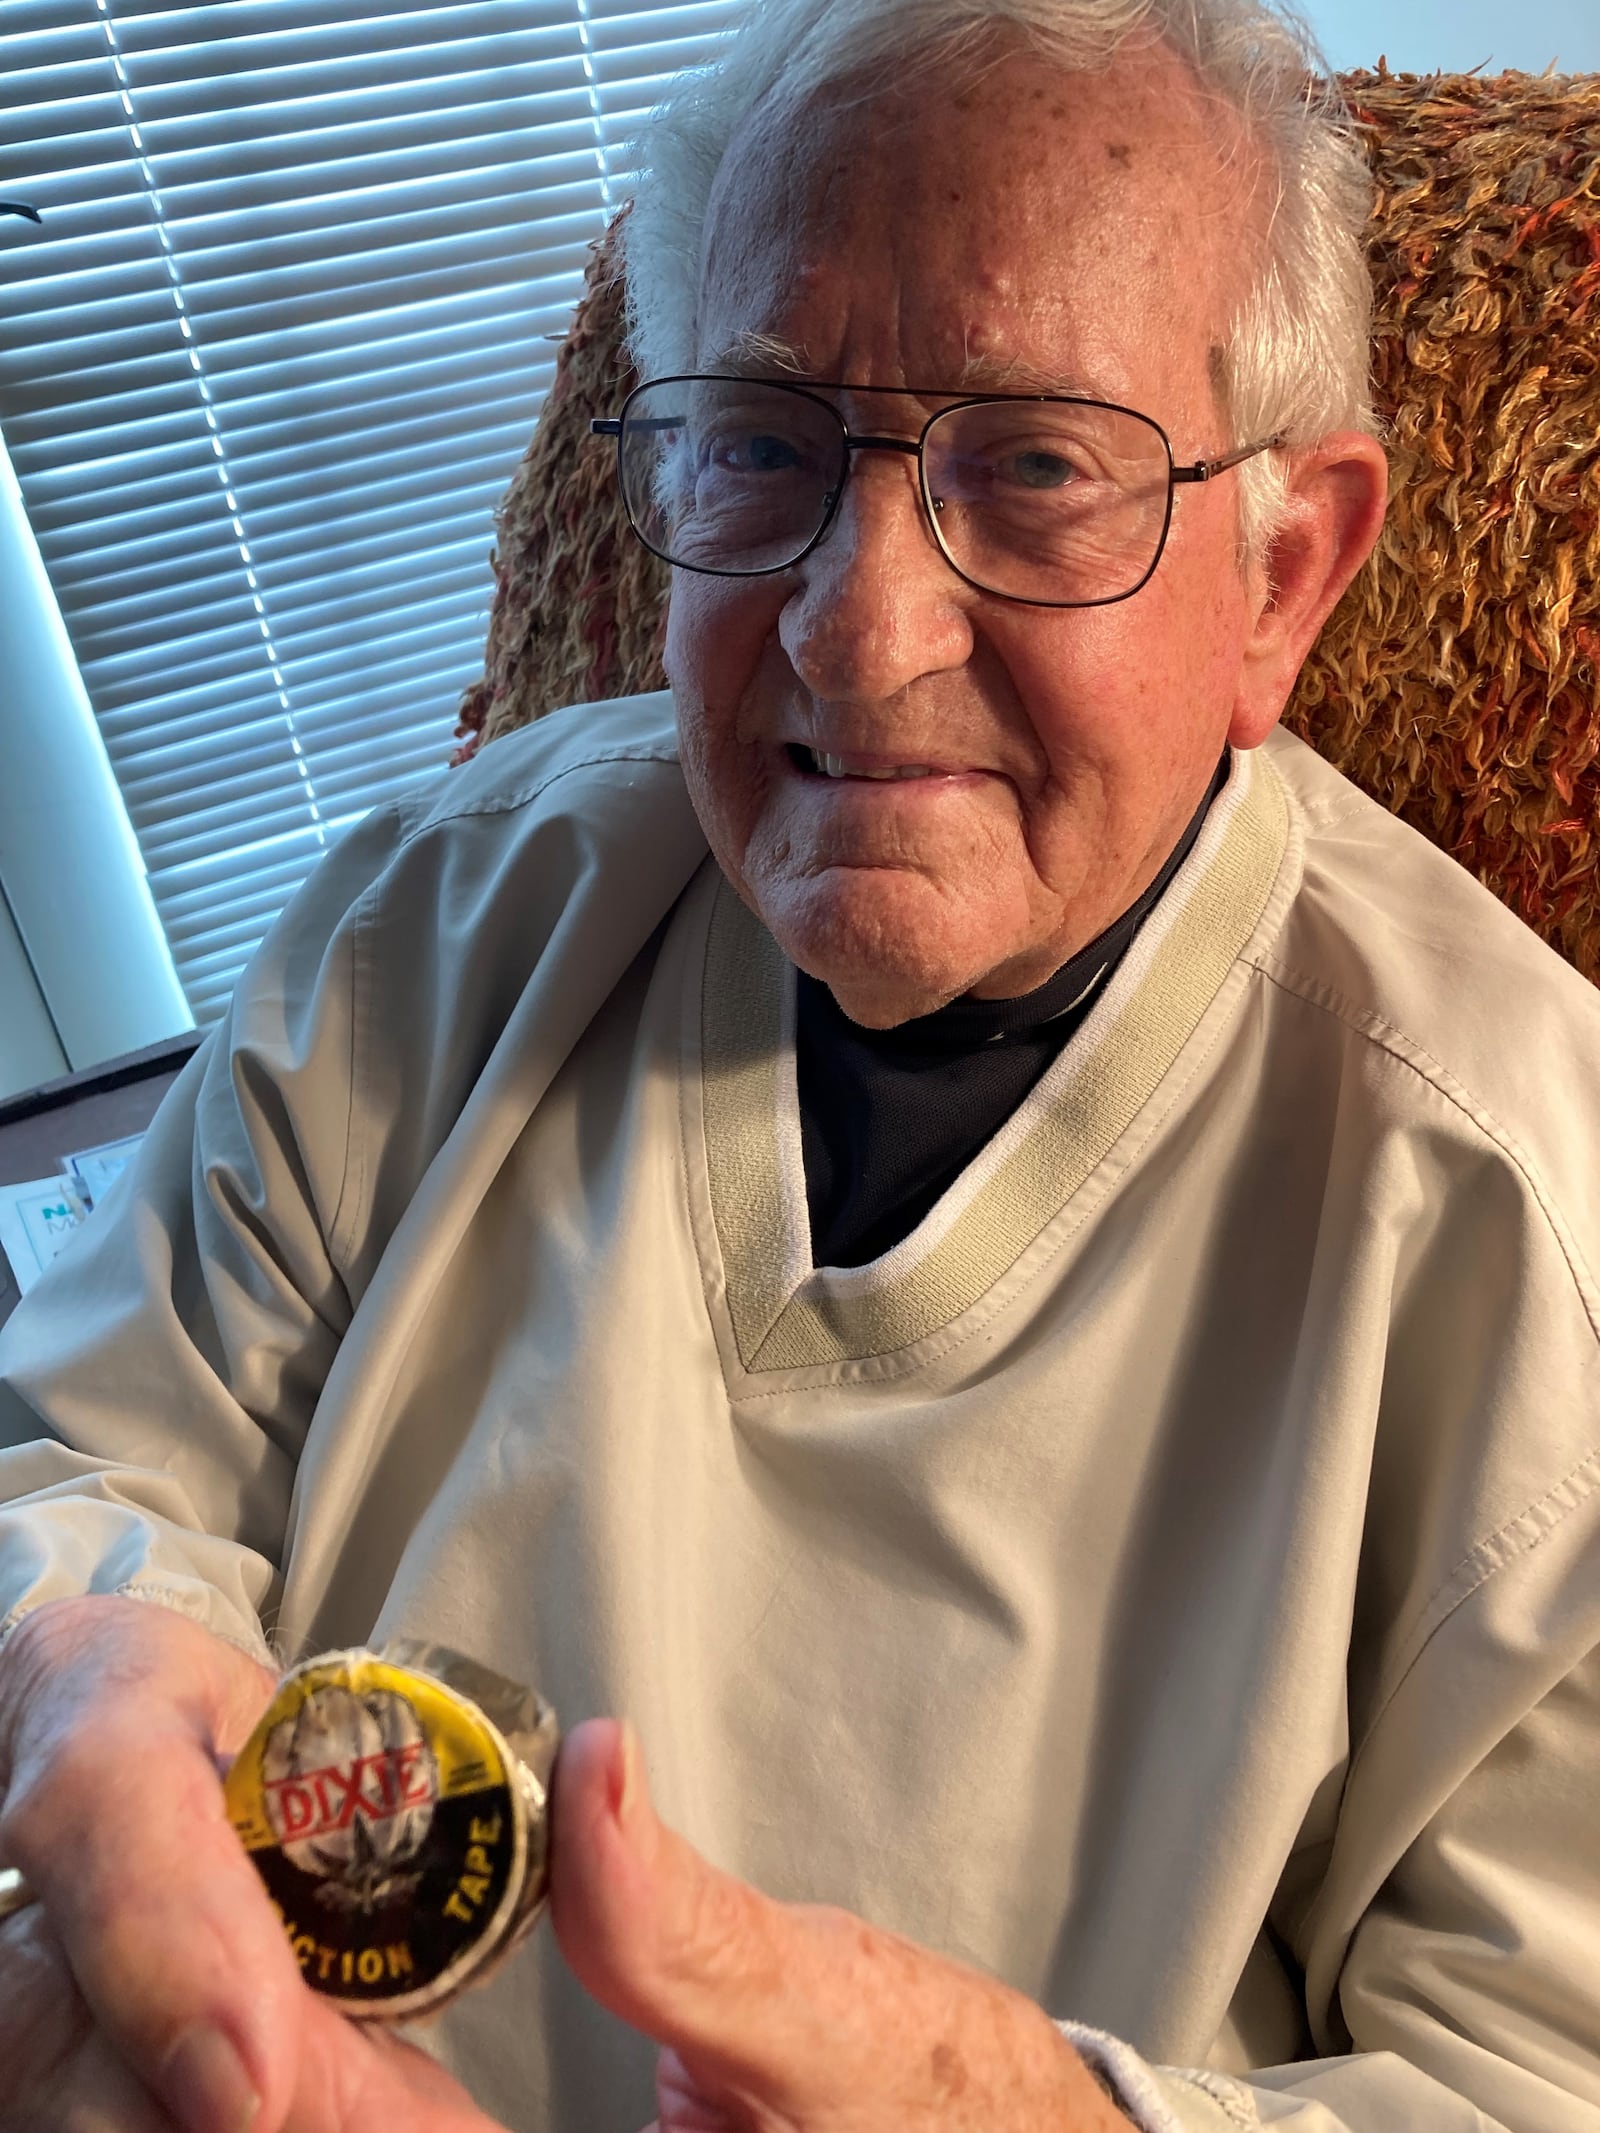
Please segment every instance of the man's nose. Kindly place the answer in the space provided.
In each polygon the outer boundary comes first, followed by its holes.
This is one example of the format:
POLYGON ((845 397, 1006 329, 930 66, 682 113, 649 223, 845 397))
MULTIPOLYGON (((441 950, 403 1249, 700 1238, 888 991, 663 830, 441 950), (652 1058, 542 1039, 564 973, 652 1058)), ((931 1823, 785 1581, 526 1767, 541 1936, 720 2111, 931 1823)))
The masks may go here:
POLYGON ((799 679, 815 697, 872 702, 892 696, 926 674, 960 668, 971 655, 973 635, 968 612, 972 593, 944 558, 929 529, 920 496, 915 458, 898 452, 870 449, 855 455, 835 517, 817 547, 793 568, 800 585, 779 614, 779 639, 799 679))

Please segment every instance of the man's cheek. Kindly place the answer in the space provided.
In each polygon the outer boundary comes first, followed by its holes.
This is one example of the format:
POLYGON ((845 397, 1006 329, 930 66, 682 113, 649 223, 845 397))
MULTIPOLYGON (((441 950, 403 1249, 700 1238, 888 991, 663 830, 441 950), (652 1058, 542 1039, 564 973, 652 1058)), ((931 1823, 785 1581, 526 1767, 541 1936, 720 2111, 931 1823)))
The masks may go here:
POLYGON ((676 570, 670 593, 664 661, 670 683, 711 704, 734 704, 751 689, 776 638, 776 623, 785 595, 782 581, 774 578, 722 579, 676 570))
POLYGON ((717 861, 736 883, 743 882, 758 852, 769 852, 773 843, 771 817, 775 808, 763 752, 738 741, 732 716, 719 717, 702 705, 684 706, 680 693, 678 723, 681 761, 690 799, 717 861))

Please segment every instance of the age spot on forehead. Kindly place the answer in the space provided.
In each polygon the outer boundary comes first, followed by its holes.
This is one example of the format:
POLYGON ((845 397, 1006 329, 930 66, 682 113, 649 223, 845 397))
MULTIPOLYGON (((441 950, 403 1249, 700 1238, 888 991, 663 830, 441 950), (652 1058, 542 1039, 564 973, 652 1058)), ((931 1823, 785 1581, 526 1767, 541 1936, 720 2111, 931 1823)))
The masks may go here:
POLYGON ((1129 144, 1121 142, 1107 142, 1107 157, 1113 163, 1126 168, 1131 163, 1133 150, 1129 144))

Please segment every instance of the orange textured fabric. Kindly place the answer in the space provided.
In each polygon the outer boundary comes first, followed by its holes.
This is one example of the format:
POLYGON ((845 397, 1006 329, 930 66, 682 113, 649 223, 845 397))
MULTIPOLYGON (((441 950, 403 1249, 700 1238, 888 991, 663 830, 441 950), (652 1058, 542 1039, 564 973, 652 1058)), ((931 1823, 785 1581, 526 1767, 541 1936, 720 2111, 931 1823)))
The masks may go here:
MULTIPOLYGON (((1380 70, 1340 78, 1370 150, 1378 191, 1368 245, 1375 286, 1374 381, 1393 461, 1391 514, 1379 549, 1334 614, 1302 676, 1286 722, 1356 782, 1458 859, 1593 981, 1600 976, 1600 77, 1391 76, 1380 70)), ((591 414, 614 411, 631 384, 609 239, 598 248, 541 423, 501 506, 485 676, 463 698, 457 754, 562 704, 658 686, 667 572, 629 536, 615 492, 612 446, 587 434, 591 414)))

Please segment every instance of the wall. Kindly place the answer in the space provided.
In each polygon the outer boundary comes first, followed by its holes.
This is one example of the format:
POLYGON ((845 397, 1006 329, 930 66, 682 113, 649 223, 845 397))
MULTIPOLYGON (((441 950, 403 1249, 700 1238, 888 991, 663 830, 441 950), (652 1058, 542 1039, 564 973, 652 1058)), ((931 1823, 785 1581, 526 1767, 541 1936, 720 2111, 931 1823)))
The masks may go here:
POLYGON ((0 885, 9 919, 0 932, 0 1010, 10 1034, 0 1056, 0 1096, 51 1077, 62 1069, 45 1044, 40 1022, 49 1024, 66 1065, 74 1070, 156 1043, 192 1025, 154 909, 136 847, 7 458, 0 443, 0 885))
POLYGON ((1481 65, 1489 72, 1513 68, 1539 73, 1553 63, 1563 72, 1600 72, 1600 0, 1473 0, 1302 0, 1301 7, 1336 69, 1373 65, 1384 54, 1392 71, 1468 71, 1481 65))
POLYGON ((45 1083, 69 1072, 69 1062, 56 1031, 0 884, 0 1098, 45 1083))

